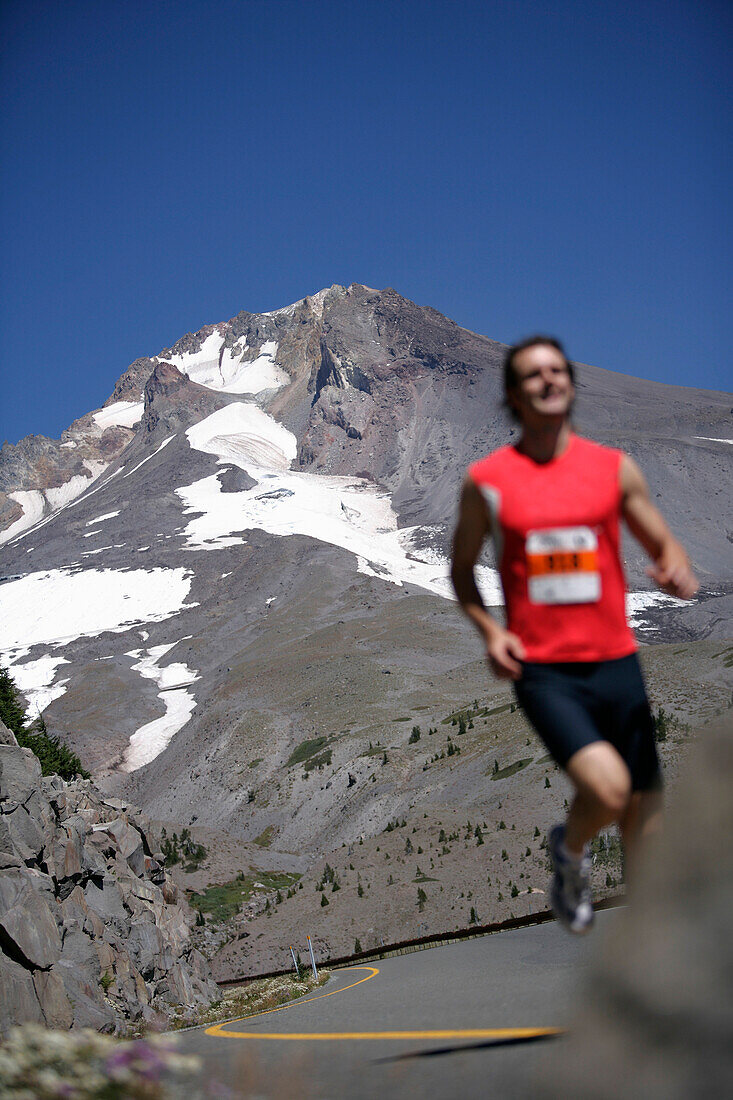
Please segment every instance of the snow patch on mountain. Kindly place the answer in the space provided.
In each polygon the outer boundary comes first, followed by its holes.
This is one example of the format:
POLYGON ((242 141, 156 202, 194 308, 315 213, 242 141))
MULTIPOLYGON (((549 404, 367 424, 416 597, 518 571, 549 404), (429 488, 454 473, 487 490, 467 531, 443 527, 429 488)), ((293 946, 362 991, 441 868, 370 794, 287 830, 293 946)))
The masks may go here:
POLYGON ((225 349, 223 336, 216 330, 203 341, 199 351, 167 356, 166 361, 172 363, 191 380, 210 389, 225 393, 254 395, 272 389, 278 389, 289 382, 289 375, 274 363, 278 347, 277 341, 267 341, 262 344, 258 356, 252 361, 244 361, 242 357, 248 349, 246 341, 225 349))
POLYGON ((13 679, 15 684, 28 700, 31 721, 54 700, 62 696, 66 690, 67 678, 54 683, 57 668, 61 665, 70 663, 66 658, 47 655, 13 668, 13 679))
POLYGON ((92 519, 86 522, 86 526, 90 526, 96 523, 100 523, 106 521, 119 515, 121 510, 116 510, 99 516, 92 519))
MULTIPOLYGON (((355 555, 358 570, 398 585, 410 583, 446 598, 452 598, 447 562, 439 554, 415 550, 411 541, 415 528, 399 529, 390 496, 363 479, 291 471, 289 467, 297 453, 296 436, 256 406, 236 402, 212 414, 185 432, 192 447, 218 456, 221 462, 234 462, 258 483, 251 490, 224 493, 216 473, 176 491, 188 512, 197 514, 183 531, 189 549, 200 550, 240 544, 245 540, 236 533, 257 528, 281 536, 301 534, 344 549, 355 555)), ((486 569, 483 576, 489 601, 495 603, 498 589, 495 571, 486 569)))
POLYGON ((117 401, 107 406, 93 414, 93 420, 103 430, 114 426, 132 428, 141 420, 144 410, 144 402, 117 401))
POLYGON ((286 372, 273 362, 279 345, 274 341, 266 341, 262 346, 256 359, 250 362, 243 362, 241 358, 247 349, 246 343, 243 348, 238 346, 224 350, 220 366, 221 384, 213 387, 227 393, 238 394, 256 394, 273 389, 279 389, 291 380, 286 372))
POLYGON ((626 612, 629 624, 633 628, 643 627, 646 618, 643 613, 646 610, 666 605, 683 607, 689 605, 689 601, 676 598, 660 591, 626 592, 626 612))
POLYGON ((185 603, 191 585, 192 573, 184 568, 160 568, 145 570, 84 569, 73 572, 62 568, 34 573, 0 586, 0 620, 3 624, 0 659, 6 665, 15 664, 35 645, 61 646, 79 637, 92 637, 107 631, 121 633, 135 625, 164 620, 193 605, 185 603))
POLYGON ((139 660, 131 667, 142 676, 156 681, 159 688, 159 697, 166 708, 164 716, 143 725, 132 735, 122 769, 131 772, 149 763, 163 751, 178 731, 186 724, 197 704, 192 694, 187 690, 187 686, 199 679, 199 675, 181 662, 171 664, 161 668, 159 662, 178 642, 153 646, 148 650, 132 650, 126 654, 139 660))
POLYGON ((0 533, 0 545, 24 536, 32 530, 45 525, 59 511, 83 495, 84 493, 106 468, 107 463, 97 463, 89 461, 87 464, 88 474, 75 475, 62 485, 41 490, 37 489, 11 492, 8 496, 21 505, 24 514, 7 528, 0 533), (49 508, 51 513, 43 517, 49 508))
POLYGON ((8 494, 9 498, 20 504, 23 510, 23 515, 0 533, 0 546, 33 526, 42 518, 46 503, 43 494, 40 490, 18 490, 8 494))
POLYGON ((163 440, 156 450, 138 463, 130 470, 123 475, 123 479, 128 478, 153 458, 169 444, 175 437, 176 434, 175 433, 163 440))
POLYGON ((297 440, 293 434, 254 404, 243 402, 235 402, 215 412, 187 430, 186 435, 192 448, 217 456, 223 461, 231 461, 254 477, 275 476, 275 471, 287 471, 297 454, 297 440))

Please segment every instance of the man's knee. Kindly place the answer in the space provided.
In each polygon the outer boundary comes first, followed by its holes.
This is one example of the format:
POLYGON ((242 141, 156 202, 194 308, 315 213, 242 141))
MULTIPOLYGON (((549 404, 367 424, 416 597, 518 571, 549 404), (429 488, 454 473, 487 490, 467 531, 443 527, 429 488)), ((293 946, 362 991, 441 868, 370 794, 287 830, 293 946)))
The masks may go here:
POLYGON ((579 751, 570 761, 568 767, 568 774, 575 784, 581 797, 592 802, 597 813, 602 816, 609 822, 618 820, 627 810, 632 791, 631 777, 627 766, 623 759, 613 746, 605 742, 597 742, 579 751))
POLYGON ((620 772, 597 783, 594 793, 599 806, 610 821, 616 821, 623 816, 627 809, 631 795, 631 776, 620 772))

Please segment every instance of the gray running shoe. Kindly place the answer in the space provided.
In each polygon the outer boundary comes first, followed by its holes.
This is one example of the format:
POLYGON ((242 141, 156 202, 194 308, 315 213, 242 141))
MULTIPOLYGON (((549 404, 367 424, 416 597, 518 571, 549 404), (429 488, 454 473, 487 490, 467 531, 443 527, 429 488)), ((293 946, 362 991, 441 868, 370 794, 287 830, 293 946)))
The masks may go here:
POLYGON ((553 911, 560 922, 570 931, 576 934, 583 934, 590 930, 594 920, 594 914, 590 884, 590 859, 585 855, 579 864, 568 859, 563 853, 565 829, 563 825, 556 825, 551 830, 548 838, 549 848, 554 870, 554 874, 551 886, 551 900, 553 911))

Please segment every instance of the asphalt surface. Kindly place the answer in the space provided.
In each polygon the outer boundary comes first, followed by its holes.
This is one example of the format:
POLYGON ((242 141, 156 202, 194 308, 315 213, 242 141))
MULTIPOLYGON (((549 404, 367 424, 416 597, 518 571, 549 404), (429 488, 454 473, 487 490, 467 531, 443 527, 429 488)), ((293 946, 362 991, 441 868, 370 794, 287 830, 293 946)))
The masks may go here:
POLYGON ((203 1096, 371 1100, 376 1097, 422 1098, 523 1097, 531 1095, 549 1045, 564 1041, 554 1029, 566 1029, 575 1008, 577 991, 590 958, 615 914, 603 911, 591 936, 575 939, 554 922, 489 936, 335 971, 329 983, 308 997, 254 1017, 182 1034, 180 1050, 200 1056, 204 1067, 199 1086, 203 1096))

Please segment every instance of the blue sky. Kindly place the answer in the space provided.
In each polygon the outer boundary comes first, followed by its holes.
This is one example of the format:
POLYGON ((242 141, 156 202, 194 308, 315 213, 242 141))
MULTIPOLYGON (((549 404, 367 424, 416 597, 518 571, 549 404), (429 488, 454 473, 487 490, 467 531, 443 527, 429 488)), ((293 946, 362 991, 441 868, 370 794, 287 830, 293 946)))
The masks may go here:
POLYGON ((94 2, 6 0, 0 9, 5 58, 0 77, 3 176, 0 187, 3 268, 2 325, 4 350, 0 442, 36 432, 56 437, 76 416, 102 404, 125 367, 138 356, 155 354, 184 334, 241 310, 272 310, 333 283, 391 286, 421 304, 433 306, 467 327, 508 343, 537 328, 559 334, 574 359, 661 381, 730 390, 730 146, 732 6, 715 0, 576 0, 495 2, 222 0, 94 2))

